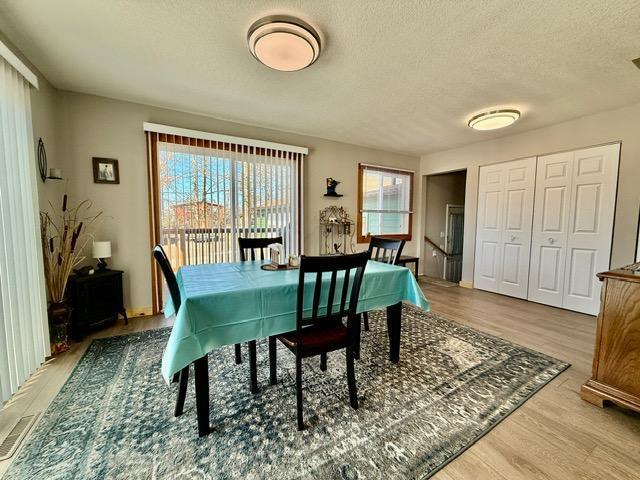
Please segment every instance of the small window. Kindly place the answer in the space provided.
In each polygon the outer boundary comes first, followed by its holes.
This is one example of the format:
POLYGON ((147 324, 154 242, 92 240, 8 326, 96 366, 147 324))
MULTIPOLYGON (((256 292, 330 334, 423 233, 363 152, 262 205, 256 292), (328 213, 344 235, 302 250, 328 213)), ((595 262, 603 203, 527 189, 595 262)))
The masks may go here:
POLYGON ((411 240, 412 228, 412 208, 413 172, 397 170, 360 164, 358 168, 358 212, 357 225, 358 243, 368 242, 371 235, 383 235, 387 237, 407 240, 411 240))

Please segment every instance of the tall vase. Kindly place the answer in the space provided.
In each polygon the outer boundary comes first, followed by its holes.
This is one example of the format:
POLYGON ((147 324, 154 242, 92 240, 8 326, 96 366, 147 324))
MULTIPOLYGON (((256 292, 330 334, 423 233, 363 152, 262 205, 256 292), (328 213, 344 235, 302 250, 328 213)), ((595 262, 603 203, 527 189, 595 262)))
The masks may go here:
POLYGON ((60 302, 52 302, 49 304, 48 313, 50 329, 51 349, 52 355, 56 355, 65 352, 69 349, 69 334, 71 313, 71 309, 64 300, 60 302))

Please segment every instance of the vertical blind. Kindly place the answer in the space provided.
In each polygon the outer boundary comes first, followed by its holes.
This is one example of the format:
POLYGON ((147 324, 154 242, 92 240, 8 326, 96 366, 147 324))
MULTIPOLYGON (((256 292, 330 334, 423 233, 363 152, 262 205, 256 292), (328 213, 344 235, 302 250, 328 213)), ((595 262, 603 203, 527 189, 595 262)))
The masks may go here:
POLYGON ((33 143, 29 82, 13 67, 0 56, 0 396, 2 401, 6 401, 43 361, 48 350, 48 330, 46 320, 46 299, 41 248, 39 238, 39 223, 35 163, 33 143))
MULTIPOLYGON (((149 124, 145 124, 149 150, 149 178, 153 242, 163 246, 174 268, 185 265, 239 261, 238 237, 282 237, 286 253, 298 254, 302 247, 302 199, 301 184, 303 160, 307 152, 304 148, 199 132, 149 124)), ((156 280, 156 296, 161 294, 160 282, 156 280)), ((161 297, 154 300, 156 309, 161 306, 161 297)))

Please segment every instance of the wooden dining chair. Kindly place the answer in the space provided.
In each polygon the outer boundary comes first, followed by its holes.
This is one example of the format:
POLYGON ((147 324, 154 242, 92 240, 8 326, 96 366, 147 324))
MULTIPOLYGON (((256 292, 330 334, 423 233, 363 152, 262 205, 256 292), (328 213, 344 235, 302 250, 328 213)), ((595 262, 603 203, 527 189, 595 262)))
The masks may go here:
MULTIPOLYGON (((282 236, 267 238, 247 238, 239 237, 238 241, 240 253, 240 260, 244 262, 248 260, 256 261, 256 250, 259 251, 260 257, 258 260, 263 260, 269 258, 268 246, 273 243, 282 243, 282 236)), ((235 356, 236 364, 242 363, 241 344, 235 344, 235 356)), ((250 341, 248 344, 250 355, 255 355, 256 345, 255 341, 250 341)), ((255 364, 250 362, 252 369, 255 364)), ((252 392, 254 389, 252 385, 252 392)))
POLYGON ((358 403, 354 364, 354 352, 358 338, 359 321, 356 311, 360 289, 366 264, 369 258, 368 251, 357 254, 331 257, 301 257, 296 309, 296 330, 269 338, 270 368, 270 384, 276 384, 276 338, 296 356, 297 430, 303 430, 302 359, 321 355, 320 369, 326 371, 327 353, 335 350, 346 349, 346 368, 351 408, 358 409, 358 403), (313 297, 310 317, 304 315, 305 281, 306 274, 315 274, 315 282, 313 290, 313 297), (338 273, 342 274, 342 287, 336 298, 336 289, 338 273), (327 293, 327 308, 320 307, 320 298, 324 298, 323 291, 327 293), (328 284, 322 280, 325 273, 330 273, 330 280, 328 284), (339 299, 339 309, 334 311, 334 304, 339 299), (346 317, 346 327, 342 320, 346 317))
MULTIPOLYGON (((156 245, 153 250, 153 255, 159 266, 164 276, 176 313, 181 305, 181 296, 176 277, 166 254, 161 245, 156 245)), ((178 374, 174 375, 174 383, 176 380, 176 375, 178 375, 178 394, 174 411, 174 416, 179 416, 183 413, 183 409, 186 396, 186 392, 188 384, 189 370, 188 364, 178 374)))
MULTIPOLYGON (((397 265, 405 244, 405 240, 399 240, 391 239, 380 236, 372 236, 370 240, 368 251, 370 259, 381 262, 390 264, 397 265)), ((365 331, 369 331, 369 321, 367 312, 363 312, 364 326, 365 331)))

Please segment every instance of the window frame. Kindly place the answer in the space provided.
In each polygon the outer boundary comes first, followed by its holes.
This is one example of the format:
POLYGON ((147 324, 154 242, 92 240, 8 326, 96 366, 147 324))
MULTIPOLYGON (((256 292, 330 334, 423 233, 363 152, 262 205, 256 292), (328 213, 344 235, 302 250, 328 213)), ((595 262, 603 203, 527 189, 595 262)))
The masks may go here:
POLYGON ((387 234, 381 233, 380 235, 386 238, 409 241, 412 241, 413 213, 414 172, 409 170, 395 169, 391 167, 378 166, 358 163, 358 180, 357 184, 358 188, 357 199, 357 215, 356 226, 357 230, 356 235, 357 239, 357 243, 369 243, 371 235, 362 235, 363 217, 363 177, 365 169, 392 174, 397 174, 409 176, 409 196, 408 233, 404 234, 387 234))
MULTIPOLYGON (((227 136, 194 131, 153 124, 144 122, 147 150, 147 178, 150 234, 149 238, 151 250, 156 244, 161 243, 161 210, 159 162, 160 150, 159 143, 175 144, 179 146, 216 149, 228 153, 229 160, 233 160, 244 153, 261 156, 281 157, 285 156, 296 164, 295 177, 292 185, 296 184, 294 196, 295 210, 293 217, 297 222, 296 229, 297 241, 293 244, 300 255, 304 250, 304 223, 305 193, 303 180, 304 176, 304 165, 308 152, 306 148, 227 136), (177 133, 162 133, 164 129, 171 131, 175 129, 177 133), (184 136, 181 132, 198 136, 184 136)), ((163 275, 152 255, 150 256, 152 287, 152 304, 151 311, 154 315, 160 313, 164 304, 163 295, 163 275)))

